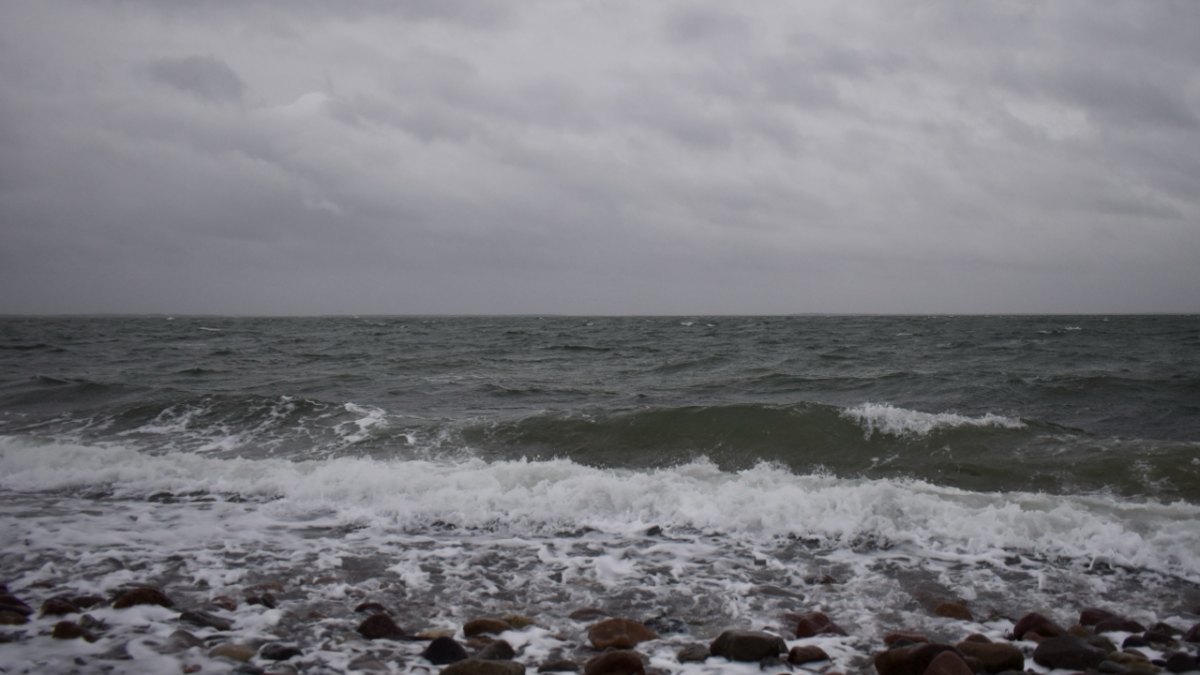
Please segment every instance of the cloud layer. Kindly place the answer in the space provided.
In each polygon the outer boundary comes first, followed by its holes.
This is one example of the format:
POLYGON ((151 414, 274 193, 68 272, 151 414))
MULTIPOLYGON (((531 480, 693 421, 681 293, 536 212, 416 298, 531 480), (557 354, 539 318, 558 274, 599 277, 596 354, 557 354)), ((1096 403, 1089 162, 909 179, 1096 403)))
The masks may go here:
POLYGON ((1188 1, 1154 3, 762 2, 743 6, 695 2, 227 1, 165 3, 135 0, 0 2, 0 312, 381 313, 1197 312, 1200 303, 1200 7, 1188 1))

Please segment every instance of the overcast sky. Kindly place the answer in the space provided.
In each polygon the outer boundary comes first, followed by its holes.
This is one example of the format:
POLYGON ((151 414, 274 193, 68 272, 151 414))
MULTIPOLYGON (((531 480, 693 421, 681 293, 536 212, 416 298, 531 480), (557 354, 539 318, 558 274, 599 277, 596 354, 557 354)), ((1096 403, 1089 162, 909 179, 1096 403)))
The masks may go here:
POLYGON ((1200 312, 1200 2, 914 1, 419 0, 0 0, 0 313, 219 313, 223 314, 496 313, 639 314, 1121 312, 1200 312))

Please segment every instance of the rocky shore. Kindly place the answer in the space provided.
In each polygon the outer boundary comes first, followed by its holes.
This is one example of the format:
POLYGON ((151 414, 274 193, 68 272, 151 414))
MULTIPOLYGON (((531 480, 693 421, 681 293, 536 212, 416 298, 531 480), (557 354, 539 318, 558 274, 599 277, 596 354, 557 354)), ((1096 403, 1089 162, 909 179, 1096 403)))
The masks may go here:
POLYGON ((0 586, 0 650, 7 651, 4 673, 221 673, 286 675, 348 673, 413 673, 449 675, 522 675, 527 672, 602 675, 739 672, 900 675, 1012 675, 1053 671, 1110 675, 1200 672, 1200 607, 1191 612, 1192 626, 1160 621, 1149 626, 1098 607, 977 619, 964 602, 948 601, 936 605, 931 614, 944 619, 943 634, 958 634, 958 640, 945 641, 899 625, 886 635, 861 635, 820 611, 810 609, 782 615, 775 626, 729 627, 708 640, 694 634, 685 617, 620 617, 596 608, 579 608, 556 622, 519 614, 474 617, 460 623, 421 626, 401 625, 394 606, 346 588, 344 607, 325 612, 305 608, 302 590, 268 582, 178 603, 171 596, 194 598, 191 591, 130 584, 107 597, 72 592, 69 585, 44 584, 15 591, 0 586))

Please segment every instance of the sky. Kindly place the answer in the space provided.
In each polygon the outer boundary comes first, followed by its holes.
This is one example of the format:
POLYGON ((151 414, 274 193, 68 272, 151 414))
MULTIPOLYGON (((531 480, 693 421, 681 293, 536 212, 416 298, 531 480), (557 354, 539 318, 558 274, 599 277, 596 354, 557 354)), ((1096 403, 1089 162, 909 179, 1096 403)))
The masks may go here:
POLYGON ((1200 313, 1200 3, 1190 0, 1152 2, 895 0, 830 1, 484 0, 0 0, 0 314, 141 313, 273 315, 374 314, 1200 313))

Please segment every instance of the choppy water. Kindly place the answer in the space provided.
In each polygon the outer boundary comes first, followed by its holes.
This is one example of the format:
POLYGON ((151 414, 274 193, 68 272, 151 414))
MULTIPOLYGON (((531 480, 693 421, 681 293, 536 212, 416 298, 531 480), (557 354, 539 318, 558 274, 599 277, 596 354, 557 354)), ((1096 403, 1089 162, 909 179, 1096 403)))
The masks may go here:
MULTIPOLYGON (((127 583, 157 583, 191 606, 269 580, 286 588, 280 608, 240 607, 235 638, 254 641, 280 631, 309 648, 304 667, 343 670, 359 647, 323 652, 316 647, 356 624, 352 608, 366 596, 394 607, 407 629, 457 625, 471 616, 522 613, 538 617, 547 635, 523 633, 523 659, 533 665, 556 644, 548 635, 584 631, 567 614, 589 605, 634 618, 675 617, 691 632, 663 643, 661 668, 687 670, 667 657, 676 642, 710 637, 723 627, 775 625, 782 613, 822 608, 850 630, 852 638, 823 638, 841 668, 851 668, 886 629, 915 628, 957 639, 958 627, 929 613, 935 599, 964 599, 992 633, 1029 608, 1064 614, 1090 604, 1187 627, 1200 595, 1200 317, 1156 317, 233 318, 0 318, 0 534, 13 545, 0 561, 9 588, 34 600, 67 590, 107 593, 127 583)), ((52 622, 21 627, 25 641, 0 653, 0 668, 53 672, 98 667, 178 673, 183 658, 222 668, 196 654, 163 657, 148 645, 176 628, 169 613, 136 619, 139 632, 116 627, 97 645, 71 647, 87 657, 121 643, 135 660, 62 662, 62 644, 34 635, 52 622)), ((421 659, 400 654, 392 668, 411 671, 421 659)), ((111 625, 130 620, 126 610, 107 610, 111 625)))

